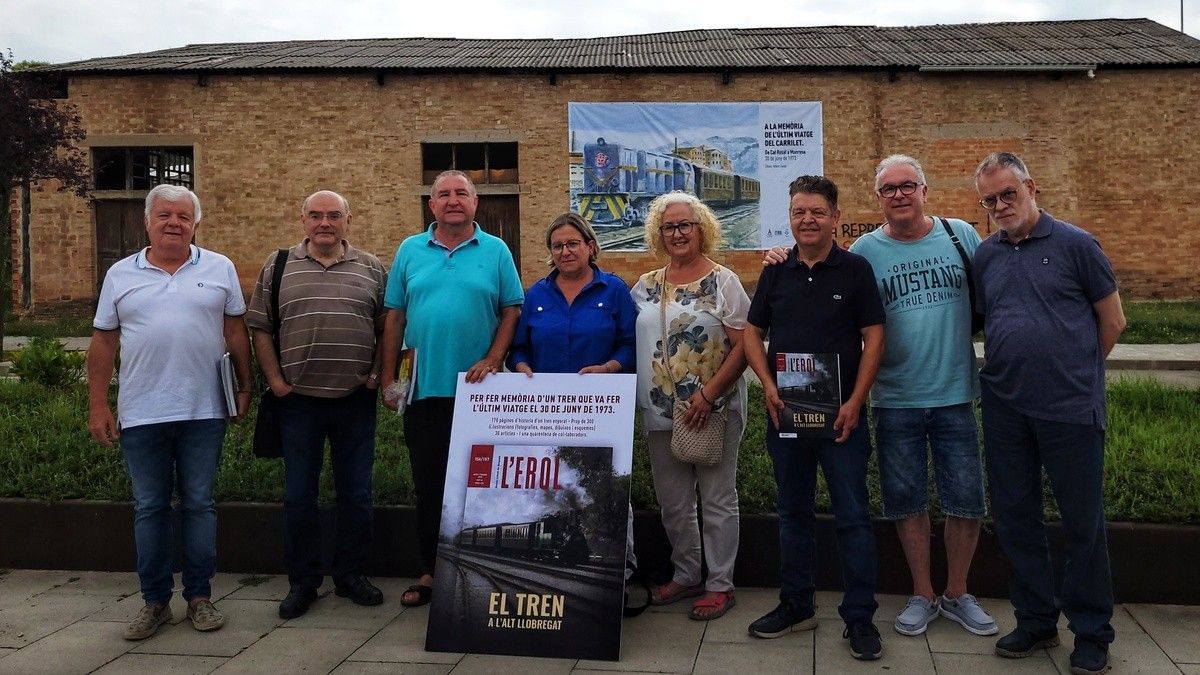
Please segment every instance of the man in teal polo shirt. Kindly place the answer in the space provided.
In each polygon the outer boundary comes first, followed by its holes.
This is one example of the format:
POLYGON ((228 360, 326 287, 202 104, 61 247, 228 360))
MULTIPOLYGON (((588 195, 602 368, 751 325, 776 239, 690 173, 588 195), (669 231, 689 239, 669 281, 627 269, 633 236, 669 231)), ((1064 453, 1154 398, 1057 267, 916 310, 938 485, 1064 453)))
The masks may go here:
MULTIPOLYGON (((403 344, 416 350, 416 383, 412 399, 403 415, 417 504, 418 536, 424 571, 419 581, 405 592, 401 601, 406 607, 426 604, 430 598, 458 372, 466 372, 466 382, 476 382, 501 369, 515 331, 523 299, 522 285, 509 249, 502 240, 483 231, 474 220, 478 200, 473 183, 463 172, 451 170, 438 175, 433 184, 429 204, 436 220, 425 232, 406 238, 398 248, 388 280, 384 303, 388 310, 383 336, 382 385, 386 392, 395 379, 399 351, 403 344)), ((385 404, 394 409, 397 401, 385 397, 385 404)))

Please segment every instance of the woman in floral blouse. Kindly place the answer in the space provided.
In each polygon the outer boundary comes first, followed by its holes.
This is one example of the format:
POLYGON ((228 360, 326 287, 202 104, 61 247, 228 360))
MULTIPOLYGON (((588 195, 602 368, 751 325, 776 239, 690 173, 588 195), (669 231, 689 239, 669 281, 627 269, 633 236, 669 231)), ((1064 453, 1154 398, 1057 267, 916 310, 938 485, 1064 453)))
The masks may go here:
POLYGON ((718 618, 734 605, 732 577, 739 537, 738 502, 735 483, 738 450, 745 425, 745 387, 742 336, 750 301, 736 274, 708 258, 720 243, 720 227, 711 209, 689 193, 671 192, 653 201, 645 222, 645 238, 651 252, 670 258, 666 267, 643 274, 631 293, 639 311, 636 323, 638 396, 663 523, 672 547, 673 579, 654 590, 652 602, 663 605, 699 595, 689 615, 698 621, 718 618), (677 397, 690 402, 683 421, 690 426, 705 425, 715 406, 729 408, 722 457, 714 467, 681 463, 670 452, 673 406, 677 397), (707 580, 701 578, 701 536, 697 522, 697 487, 703 512, 703 540, 708 569, 707 580), (666 299, 667 345, 663 346, 662 305, 666 299))

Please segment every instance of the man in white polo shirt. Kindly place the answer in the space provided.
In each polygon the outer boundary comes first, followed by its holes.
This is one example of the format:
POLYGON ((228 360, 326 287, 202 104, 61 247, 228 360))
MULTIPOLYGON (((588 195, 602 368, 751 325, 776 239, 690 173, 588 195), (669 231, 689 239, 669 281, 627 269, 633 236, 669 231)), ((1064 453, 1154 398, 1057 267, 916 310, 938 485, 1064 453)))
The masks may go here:
POLYGON ((197 195, 182 186, 159 185, 146 197, 145 220, 150 246, 114 264, 105 276, 93 324, 94 330, 88 355, 89 430, 95 440, 108 448, 118 439, 132 482, 135 505, 134 529, 141 591, 146 604, 125 630, 125 639, 137 640, 149 637, 171 617, 172 576, 169 525, 172 493, 178 488, 182 515, 183 559, 182 580, 188 615, 197 631, 217 630, 225 621, 210 600, 210 581, 216 565, 216 516, 213 487, 228 416, 218 368, 223 354, 228 349, 238 377, 236 421, 244 415, 249 403, 250 361, 249 341, 243 318, 246 308, 236 272, 229 258, 191 244, 202 213, 197 195), (113 415, 107 396, 118 348, 120 359, 117 417, 113 415))

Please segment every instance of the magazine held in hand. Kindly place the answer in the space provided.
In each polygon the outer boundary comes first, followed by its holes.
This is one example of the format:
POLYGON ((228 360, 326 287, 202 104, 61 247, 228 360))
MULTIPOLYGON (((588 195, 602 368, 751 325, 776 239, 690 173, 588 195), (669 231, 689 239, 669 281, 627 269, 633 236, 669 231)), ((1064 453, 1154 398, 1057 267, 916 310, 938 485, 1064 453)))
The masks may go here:
POLYGON ((785 407, 779 414, 779 438, 836 438, 837 434, 833 428, 841 404, 840 359, 837 353, 781 353, 776 354, 776 384, 779 396, 785 407))

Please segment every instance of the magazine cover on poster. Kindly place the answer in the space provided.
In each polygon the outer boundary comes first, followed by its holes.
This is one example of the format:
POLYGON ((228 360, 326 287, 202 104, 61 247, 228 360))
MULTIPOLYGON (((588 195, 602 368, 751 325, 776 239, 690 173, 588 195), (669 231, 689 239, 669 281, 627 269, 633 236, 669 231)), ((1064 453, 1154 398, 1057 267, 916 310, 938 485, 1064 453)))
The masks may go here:
POLYGON ((479 384, 469 384, 459 375, 426 649, 432 651, 614 660, 619 659, 636 379, 633 375, 524 374, 504 373, 489 376, 479 384))
POLYGON ((788 225, 788 185, 799 175, 823 173, 822 107, 820 102, 654 103, 596 103, 572 102, 568 104, 570 208, 590 221, 604 250, 644 250, 642 227, 649 202, 663 193, 679 190, 694 194, 713 209, 722 225, 725 249, 756 249, 793 244, 788 225))

